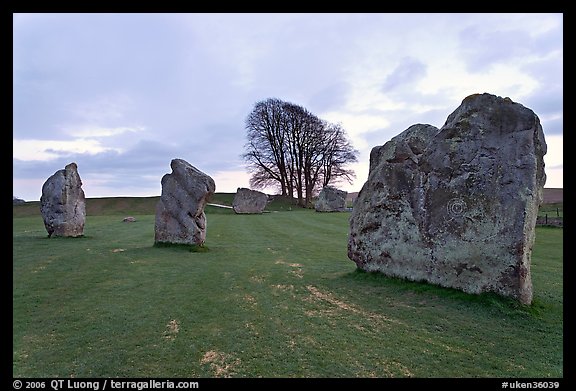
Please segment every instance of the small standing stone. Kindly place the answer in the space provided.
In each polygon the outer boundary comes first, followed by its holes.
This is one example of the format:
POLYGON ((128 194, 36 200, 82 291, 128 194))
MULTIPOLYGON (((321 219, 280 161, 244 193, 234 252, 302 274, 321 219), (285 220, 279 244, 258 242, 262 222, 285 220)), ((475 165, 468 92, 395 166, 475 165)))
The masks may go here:
POLYGON ((46 180, 42 188, 42 195, 40 201, 40 208, 46 230, 49 236, 75 237, 82 236, 85 223, 85 196, 82 187, 82 182, 77 170, 77 166, 74 162, 69 164, 63 169, 59 170, 46 180))
POLYGON ((315 210, 318 212, 340 212, 345 211, 346 205, 347 192, 342 190, 337 189, 331 186, 325 186, 320 193, 317 200, 315 204, 315 210))
POLYGON ((266 206, 268 202, 268 196, 264 193, 246 188, 238 188, 233 201, 233 208, 236 214, 255 214, 262 213, 266 206))

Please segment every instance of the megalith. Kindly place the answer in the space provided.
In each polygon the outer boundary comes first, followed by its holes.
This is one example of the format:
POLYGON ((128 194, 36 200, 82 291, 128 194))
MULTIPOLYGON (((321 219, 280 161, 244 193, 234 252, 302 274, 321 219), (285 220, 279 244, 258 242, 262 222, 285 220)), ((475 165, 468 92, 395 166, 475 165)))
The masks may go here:
POLYGON ((238 188, 234 198, 232 206, 235 213, 240 214, 255 214, 262 213, 266 206, 268 202, 268 198, 267 194, 259 191, 253 190, 246 188, 238 188))
POLYGON ((347 192, 336 188, 331 186, 325 186, 321 191, 315 204, 315 210, 318 212, 340 212, 345 211, 346 207, 346 202, 347 192))
POLYGON ((200 245, 205 244, 207 223, 204 209, 206 204, 215 191, 215 183, 212 178, 187 162, 181 159, 173 159, 171 163, 172 173, 164 175, 161 180, 162 190, 160 199, 156 206, 155 229, 155 243, 166 243, 200 245))
POLYGON ((519 300, 524 305, 532 302, 532 286, 530 269, 531 253, 535 235, 535 224, 546 178, 543 159, 547 148, 539 119, 533 111, 509 99, 485 93, 468 96, 448 118, 441 129, 421 124, 413 125, 383 145, 372 148, 368 179, 359 193, 351 217, 347 256, 362 270, 378 272, 415 281, 423 281, 472 293, 492 292, 519 300))
POLYGON ((83 235, 86 214, 85 201, 85 196, 82 186, 82 182, 77 170, 77 164, 72 162, 63 169, 57 171, 45 181, 42 187, 42 193, 40 201, 40 211, 49 237, 55 236, 66 237, 77 237, 83 235))

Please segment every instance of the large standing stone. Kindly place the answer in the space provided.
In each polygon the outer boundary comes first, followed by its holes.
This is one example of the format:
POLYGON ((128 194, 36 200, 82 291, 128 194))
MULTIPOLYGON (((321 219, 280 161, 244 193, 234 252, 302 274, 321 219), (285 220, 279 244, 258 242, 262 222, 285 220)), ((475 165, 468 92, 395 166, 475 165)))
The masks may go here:
POLYGON ((161 181, 162 192, 156 208, 155 229, 155 243, 169 243, 203 245, 206 238, 206 229, 207 225, 204 210, 206 204, 215 191, 215 184, 212 178, 191 165, 182 159, 173 159, 171 163, 172 173, 164 175, 161 181))
POLYGON ((82 236, 85 223, 85 195, 82 189, 82 182, 77 170, 77 166, 74 162, 69 164, 63 169, 59 170, 46 180, 42 188, 42 195, 40 201, 40 208, 44 223, 46 229, 49 237, 53 236, 74 237, 82 236))
POLYGON ((264 193, 258 191, 245 188, 238 188, 233 201, 233 210, 238 214, 249 214, 262 213, 267 204, 268 200, 268 196, 264 193))
POLYGON ((369 178, 358 195, 351 218, 348 255, 362 270, 379 272, 416 281, 421 280, 471 293, 492 291, 527 304, 532 302, 532 287, 530 269, 531 252, 535 235, 535 224, 546 178, 543 159, 547 149, 539 119, 533 111, 509 99, 487 94, 477 94, 466 97, 440 130, 430 125, 414 125, 383 145, 371 151, 369 178))
POLYGON ((321 191, 315 204, 315 210, 318 212, 340 212, 345 211, 346 205, 347 192, 342 190, 337 189, 331 186, 325 186, 321 191))

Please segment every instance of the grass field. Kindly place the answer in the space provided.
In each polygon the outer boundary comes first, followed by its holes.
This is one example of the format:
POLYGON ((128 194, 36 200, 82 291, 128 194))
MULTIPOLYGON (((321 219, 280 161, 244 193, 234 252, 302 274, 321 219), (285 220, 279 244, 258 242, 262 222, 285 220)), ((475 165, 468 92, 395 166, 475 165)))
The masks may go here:
POLYGON ((421 283, 414 283, 358 271, 346 255, 349 213, 323 214, 271 202, 269 212, 261 215, 234 215, 230 210, 207 207, 207 253, 193 253, 181 248, 153 248, 154 228, 153 199, 113 200, 89 201, 84 238, 48 238, 37 207, 28 204, 13 207, 13 377, 474 377, 563 377, 563 229, 538 226, 532 261, 534 303, 527 307, 489 293, 477 296, 421 283), (136 216, 136 223, 121 223, 125 215, 136 216))
POLYGON ((558 217, 563 218, 563 202, 558 202, 560 203, 554 203, 546 204, 542 205, 539 209, 539 214, 537 215, 542 216, 547 215, 550 217, 558 217))

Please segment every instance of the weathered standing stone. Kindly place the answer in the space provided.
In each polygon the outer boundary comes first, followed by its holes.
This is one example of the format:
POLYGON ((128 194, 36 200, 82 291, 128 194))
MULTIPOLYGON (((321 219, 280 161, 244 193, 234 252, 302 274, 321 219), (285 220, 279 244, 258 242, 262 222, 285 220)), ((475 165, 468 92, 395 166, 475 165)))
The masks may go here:
POLYGON ((15 197, 13 197, 13 205, 18 205, 26 203, 26 201, 22 199, 15 197))
POLYGON ((315 210, 318 212, 338 212, 345 211, 346 205, 347 192, 342 190, 337 189, 331 186, 325 186, 321 191, 315 204, 315 210))
POLYGON ((539 119, 533 111, 509 99, 487 94, 476 94, 465 98, 462 103, 449 117, 441 130, 429 125, 414 125, 383 145, 371 151, 369 178, 358 195, 350 221, 348 256, 362 269, 417 281, 421 280, 447 287, 457 288, 469 293, 493 292, 516 299, 525 304, 532 303, 530 264, 538 208, 541 202, 545 180, 543 157, 547 149, 539 119))
POLYGON ((171 163, 172 173, 164 175, 161 181, 162 187, 162 192, 156 208, 155 229, 155 243, 175 243, 180 244, 203 245, 206 238, 206 229, 207 225, 204 210, 206 204, 215 191, 215 184, 212 178, 191 165, 182 159, 173 159, 171 163))
POLYGON ((268 196, 264 193, 258 191, 245 188, 238 188, 233 201, 233 209, 235 213, 240 214, 249 214, 262 213, 267 204, 268 200, 268 196))
POLYGON ((46 230, 49 236, 75 237, 82 236, 85 223, 85 195, 82 189, 82 182, 77 170, 77 166, 74 162, 69 164, 63 169, 59 170, 46 180, 42 188, 42 195, 40 201, 40 208, 46 230))

